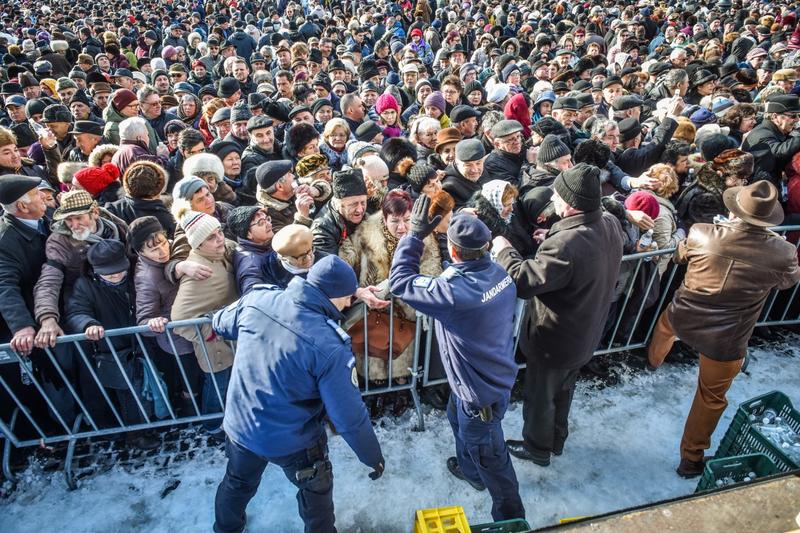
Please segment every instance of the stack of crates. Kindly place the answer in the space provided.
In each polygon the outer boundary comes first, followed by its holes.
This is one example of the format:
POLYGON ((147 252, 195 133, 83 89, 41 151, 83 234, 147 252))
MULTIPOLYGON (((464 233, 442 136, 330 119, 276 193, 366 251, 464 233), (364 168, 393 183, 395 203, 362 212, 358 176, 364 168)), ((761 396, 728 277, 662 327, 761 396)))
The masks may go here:
POLYGON ((759 421, 767 410, 771 410, 784 420, 794 432, 800 434, 800 412, 794 409, 791 401, 786 395, 778 391, 774 391, 741 403, 728 429, 721 442, 714 459, 706 464, 705 470, 696 491, 717 489, 717 480, 741 482, 752 473, 758 478, 781 472, 786 472, 800 468, 800 464, 789 456, 752 425, 759 421))

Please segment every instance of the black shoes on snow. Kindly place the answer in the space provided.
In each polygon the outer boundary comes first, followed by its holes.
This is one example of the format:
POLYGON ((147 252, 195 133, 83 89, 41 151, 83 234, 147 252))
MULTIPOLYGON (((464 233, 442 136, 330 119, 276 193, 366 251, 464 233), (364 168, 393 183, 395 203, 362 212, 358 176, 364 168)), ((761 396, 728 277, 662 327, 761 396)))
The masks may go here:
MULTIPOLYGON (((524 441, 518 440, 507 440, 506 443, 509 453, 516 458, 530 461, 540 466, 545 467, 550 466, 550 459, 549 454, 545 457, 540 454, 531 453, 525 445, 524 441)), ((559 451, 563 453, 563 448, 559 451)))
POLYGON ((703 474, 705 465, 707 461, 713 458, 712 456, 706 456, 700 461, 693 461, 686 459, 681 459, 680 463, 675 472, 681 477, 685 479, 689 479, 697 477, 703 474))
POLYGON ((456 457, 449 457, 446 462, 448 469, 453 476, 470 484, 474 489, 478 491, 483 491, 487 488, 481 483, 476 483, 468 479, 463 473, 459 466, 458 461, 456 457))

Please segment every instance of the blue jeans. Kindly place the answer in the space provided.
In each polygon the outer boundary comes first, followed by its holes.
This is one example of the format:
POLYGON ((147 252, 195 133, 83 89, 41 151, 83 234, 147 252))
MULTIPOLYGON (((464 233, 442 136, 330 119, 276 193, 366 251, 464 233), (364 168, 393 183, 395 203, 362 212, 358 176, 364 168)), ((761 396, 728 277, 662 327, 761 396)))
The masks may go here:
POLYGON ((331 464, 327 459, 328 452, 325 433, 314 447, 285 456, 266 458, 258 455, 229 439, 226 440, 226 452, 228 459, 225 475, 216 492, 214 533, 240 533, 246 525, 246 507, 257 491, 264 471, 270 461, 282 468, 286 476, 298 489, 297 495, 298 511, 304 523, 306 533, 336 533, 333 498, 333 478, 331 464), (297 480, 298 471, 306 471, 304 476, 301 472, 302 479, 297 480))
MULTIPOLYGON (((223 413, 223 407, 219 400, 214 384, 215 379, 221 397, 224 401, 226 397, 228 385, 231 375, 231 366, 230 368, 214 373, 204 373, 204 378, 201 402, 201 408, 202 414, 223 413)), ((204 428, 211 433, 216 433, 222 431, 222 421, 220 419, 207 421, 203 423, 204 428)))
POLYGON ((492 420, 488 422, 481 420, 479 412, 451 393, 447 411, 447 416, 452 428, 456 444, 456 455, 460 469, 469 480, 486 486, 492 498, 492 516, 495 521, 509 520, 515 518, 525 518, 525 511, 519 493, 519 486, 511 460, 506 446, 501 423, 508 406, 510 395, 492 405, 492 420))

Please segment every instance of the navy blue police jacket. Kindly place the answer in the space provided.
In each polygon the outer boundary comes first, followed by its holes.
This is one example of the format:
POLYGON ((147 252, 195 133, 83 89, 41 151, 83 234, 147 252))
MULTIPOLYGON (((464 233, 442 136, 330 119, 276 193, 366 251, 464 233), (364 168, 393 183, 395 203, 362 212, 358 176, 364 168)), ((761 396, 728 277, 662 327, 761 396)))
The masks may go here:
POLYGON ((412 234, 400 239, 396 249, 390 274, 391 292, 413 308, 435 319, 435 330, 443 363, 452 391, 462 400, 477 408, 489 406, 506 397, 514 383, 518 371, 513 352, 513 325, 516 297, 515 285, 504 269, 492 261, 488 254, 477 260, 451 265, 439 277, 419 276, 419 265, 424 242, 412 234))
POLYGON ((258 455, 267 458, 284 456, 315 446, 325 430, 323 420, 327 413, 337 430, 365 465, 373 467, 384 459, 359 391, 350 338, 336 323, 343 316, 321 291, 300 277, 294 277, 284 291, 269 285, 257 285, 245 296, 214 315, 213 329, 224 338, 238 341, 227 397, 223 425, 228 437, 258 455))

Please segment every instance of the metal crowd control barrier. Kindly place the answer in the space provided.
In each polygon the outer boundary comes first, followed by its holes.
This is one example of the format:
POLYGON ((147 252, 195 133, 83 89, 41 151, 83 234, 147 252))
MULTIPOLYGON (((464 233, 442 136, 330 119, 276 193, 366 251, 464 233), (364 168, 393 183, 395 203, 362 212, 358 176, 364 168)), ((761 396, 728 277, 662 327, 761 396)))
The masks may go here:
MULTIPOLYGON (((183 362, 177 352, 172 329, 191 327, 202 340, 201 326, 211 323, 209 318, 169 322, 166 334, 182 383, 191 400, 191 413, 179 417, 160 380, 155 380, 156 393, 165 404, 168 415, 159 419, 147 408, 139 391, 125 371, 120 355, 110 339, 122 336, 134 336, 147 371, 153 376, 160 375, 142 336, 153 336, 147 326, 108 330, 101 342, 107 346, 125 382, 125 389, 131 393, 141 422, 126 424, 108 390, 104 388, 82 343, 88 342, 84 334, 60 336, 57 345, 72 345, 81 371, 87 372, 117 424, 101 425, 87 405, 87 398, 78 393, 76 377, 67 375, 53 348, 44 349, 45 362, 53 366, 75 406, 76 416, 69 418, 55 404, 47 384, 32 371, 27 359, 13 352, 7 344, 0 345, 0 365, 19 365, 22 381, 31 385, 13 388, 0 372, 0 388, 11 400, 13 408, 7 420, 0 417, 0 431, 5 440, 1 467, 7 480, 15 480, 10 467, 11 448, 42 446, 67 441, 68 445, 65 463, 65 475, 69 486, 75 488, 71 463, 77 441, 86 438, 106 436, 179 424, 212 421, 222 417, 222 412, 202 413, 183 362), (48 421, 37 420, 20 392, 39 395, 49 414, 48 421), (35 437, 19 436, 15 432, 24 418, 35 437)), ((604 337, 594 355, 607 354, 646 347, 660 314, 668 303, 675 285, 680 281, 677 275, 679 266, 671 262, 662 274, 654 264, 646 274, 645 263, 673 256, 674 248, 623 256, 623 270, 629 278, 612 307, 604 337), (648 295, 655 286, 659 288, 658 298, 648 305, 647 298, 641 298, 641 293, 648 295)), ((365 347, 360 368, 363 381, 362 397, 407 390, 411 394, 418 421, 418 430, 424 430, 424 421, 417 385, 425 387, 444 383, 447 379, 430 377, 434 338, 432 319, 416 312, 412 354, 408 375, 396 376, 393 346, 394 298, 389 308, 389 356, 386 361, 385 384, 370 383, 370 359, 368 352, 369 321, 368 310, 364 305, 362 318, 365 326, 365 347)), ((800 324, 800 303, 796 300, 800 283, 788 289, 770 291, 757 326, 778 326, 800 324)), ((517 300, 513 331, 515 348, 518 342, 527 302, 517 300)), ((800 247, 799 225, 774 228, 800 247)), ((212 379, 213 392, 223 409, 225 400, 216 379, 212 379)), ((212 369, 208 350, 203 342, 201 356, 212 369)))

